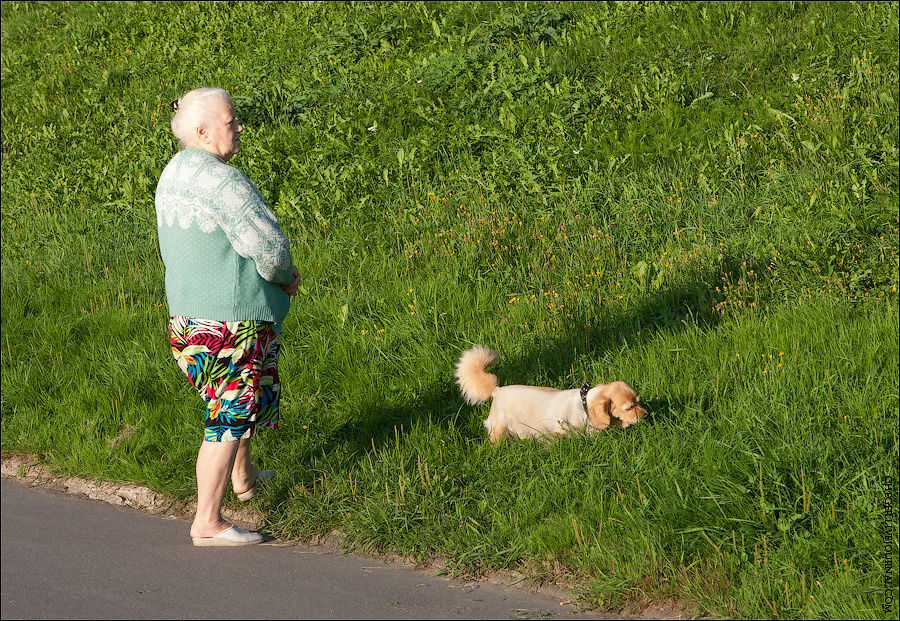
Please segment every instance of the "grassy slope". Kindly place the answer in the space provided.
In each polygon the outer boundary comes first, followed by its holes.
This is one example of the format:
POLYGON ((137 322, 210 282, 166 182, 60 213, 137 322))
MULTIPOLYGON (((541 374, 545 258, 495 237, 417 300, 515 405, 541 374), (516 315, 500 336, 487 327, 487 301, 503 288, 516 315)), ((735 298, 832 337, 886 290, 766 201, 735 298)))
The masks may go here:
POLYGON ((233 162, 253 178, 289 233, 305 282, 285 327, 283 430, 259 437, 257 457, 285 474, 261 504, 278 536, 303 538, 339 527, 356 546, 446 557, 457 571, 517 566, 539 576, 574 575, 586 598, 611 606, 669 597, 693 599, 717 615, 880 617, 885 574, 896 594, 898 557, 886 558, 880 535, 885 526, 896 552, 897 516, 885 517, 880 499, 898 483, 897 9, 891 4, 629 4, 511 3, 395 5, 6 4, 2 16, 2 448, 43 453, 57 468, 104 478, 139 481, 174 494, 191 495, 198 405, 172 364, 163 338, 166 312, 152 201, 156 177, 174 150, 165 103, 201 83, 228 87, 246 124, 245 149, 233 162), (486 447, 480 422, 486 411, 464 406, 452 385, 452 364, 472 341, 498 348, 500 381, 577 387, 584 378, 629 380, 652 405, 653 423, 623 432, 556 442, 486 447))

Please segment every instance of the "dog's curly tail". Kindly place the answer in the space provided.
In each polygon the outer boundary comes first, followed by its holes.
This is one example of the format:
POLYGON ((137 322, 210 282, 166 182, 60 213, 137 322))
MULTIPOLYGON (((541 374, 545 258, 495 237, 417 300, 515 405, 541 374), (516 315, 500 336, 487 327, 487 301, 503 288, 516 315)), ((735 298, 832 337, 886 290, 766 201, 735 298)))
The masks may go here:
POLYGON ((497 360, 498 354, 492 350, 482 346, 477 345, 463 353, 456 367, 455 377, 466 402, 473 405, 484 402, 490 399, 498 384, 496 375, 486 372, 485 369, 497 360))

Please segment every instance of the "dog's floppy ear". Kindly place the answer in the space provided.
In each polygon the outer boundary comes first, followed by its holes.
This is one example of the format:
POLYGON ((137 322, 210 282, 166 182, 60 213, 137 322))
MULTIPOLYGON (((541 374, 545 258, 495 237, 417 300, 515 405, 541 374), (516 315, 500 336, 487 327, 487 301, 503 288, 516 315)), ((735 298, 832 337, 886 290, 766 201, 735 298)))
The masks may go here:
POLYGON ((610 425, 611 419, 611 400, 605 396, 596 396, 588 406, 588 414, 591 425, 599 430, 604 430, 610 425))

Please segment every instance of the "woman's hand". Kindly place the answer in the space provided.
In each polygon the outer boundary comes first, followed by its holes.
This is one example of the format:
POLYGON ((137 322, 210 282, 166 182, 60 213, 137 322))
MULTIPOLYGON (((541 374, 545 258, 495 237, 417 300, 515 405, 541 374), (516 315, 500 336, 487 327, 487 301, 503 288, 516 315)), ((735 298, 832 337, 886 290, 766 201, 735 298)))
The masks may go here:
POLYGON ((294 279, 289 285, 282 286, 282 290, 289 296, 292 297, 297 293, 299 285, 300 279, 300 274, 296 266, 292 266, 294 279))

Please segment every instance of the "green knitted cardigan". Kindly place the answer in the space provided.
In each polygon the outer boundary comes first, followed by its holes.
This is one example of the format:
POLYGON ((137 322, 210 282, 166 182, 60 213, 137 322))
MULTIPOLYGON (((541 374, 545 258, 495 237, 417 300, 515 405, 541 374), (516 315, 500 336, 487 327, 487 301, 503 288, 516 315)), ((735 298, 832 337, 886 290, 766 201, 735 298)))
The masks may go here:
POLYGON ((155 198, 160 249, 165 269, 165 284, 170 314, 221 321, 263 320, 275 322, 279 328, 289 309, 290 299, 280 287, 293 282, 293 265, 289 242, 257 189, 247 177, 212 153, 187 146, 172 158, 161 174, 155 198))

